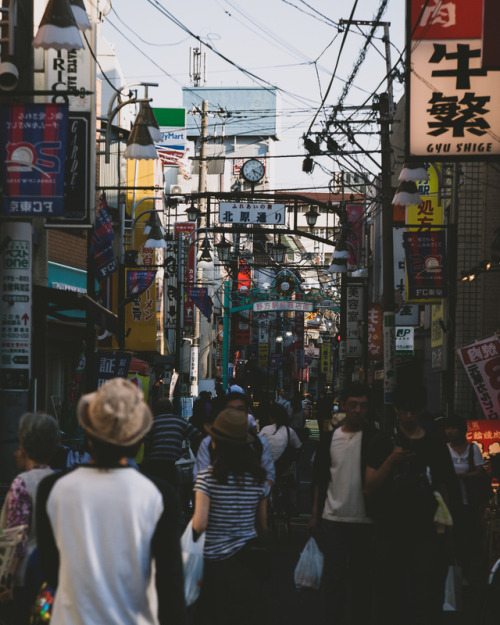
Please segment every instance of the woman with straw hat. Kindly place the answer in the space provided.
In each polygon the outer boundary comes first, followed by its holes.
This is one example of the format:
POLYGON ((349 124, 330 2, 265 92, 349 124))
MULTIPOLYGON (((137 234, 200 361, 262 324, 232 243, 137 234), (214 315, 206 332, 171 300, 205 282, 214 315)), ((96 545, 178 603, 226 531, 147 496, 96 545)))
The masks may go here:
POLYGON ((265 568, 265 550, 260 548, 258 537, 266 534, 266 508, 269 486, 265 480, 266 475, 260 464, 258 456, 251 446, 254 437, 249 433, 247 417, 243 411, 227 408, 219 414, 213 424, 204 426, 210 435, 213 448, 213 460, 209 467, 198 474, 195 485, 195 510, 192 523, 195 534, 206 532, 204 553, 205 561, 204 576, 196 623, 227 625, 237 623, 241 625, 265 622, 266 611, 263 607, 265 568))
POLYGON ((179 510, 175 492, 168 483, 150 476, 146 476, 127 464, 127 459, 135 456, 144 437, 151 428, 153 419, 140 390, 129 381, 120 377, 106 381, 96 392, 82 396, 78 405, 78 420, 83 429, 92 459, 90 465, 81 465, 69 472, 46 478, 40 485, 37 506, 37 528, 40 559, 45 580, 56 589, 50 625, 82 624, 87 625, 183 625, 186 619, 181 555, 178 532, 179 524, 179 510))

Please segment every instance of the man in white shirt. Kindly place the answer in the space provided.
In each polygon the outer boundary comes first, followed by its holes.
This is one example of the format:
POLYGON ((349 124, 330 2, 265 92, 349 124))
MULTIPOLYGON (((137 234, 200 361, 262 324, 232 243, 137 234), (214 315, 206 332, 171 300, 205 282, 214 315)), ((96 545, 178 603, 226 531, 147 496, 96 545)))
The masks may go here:
POLYGON ((318 540, 325 557, 322 585, 325 615, 325 623, 348 624, 361 624, 371 622, 371 596, 369 560, 372 526, 365 509, 363 489, 367 447, 376 430, 366 422, 369 404, 368 389, 360 383, 355 382, 344 390, 340 408, 345 412, 345 419, 321 443, 316 454, 313 471, 314 497, 310 525, 311 529, 318 528, 318 540))

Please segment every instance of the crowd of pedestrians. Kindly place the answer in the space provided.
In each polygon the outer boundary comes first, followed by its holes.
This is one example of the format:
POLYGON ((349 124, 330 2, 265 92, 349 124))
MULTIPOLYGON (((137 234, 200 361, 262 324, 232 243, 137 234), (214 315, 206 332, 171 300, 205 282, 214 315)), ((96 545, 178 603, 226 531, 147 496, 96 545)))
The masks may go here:
MULTIPOLYGON (((275 398, 264 399, 254 416, 249 396, 237 384, 197 398, 190 421, 176 415, 168 398, 157 399, 151 410, 135 385, 117 377, 79 400, 78 418, 90 462, 61 470, 57 460, 61 453, 60 434, 56 419, 43 413, 28 413, 20 420, 17 460, 20 472, 11 485, 0 518, 0 529, 25 526, 10 572, 0 588, 0 622, 10 625, 37 623, 38 592, 42 586, 52 625, 217 625, 266 623, 269 617, 269 551, 266 546, 269 495, 278 483, 288 489, 289 513, 297 512, 296 463, 307 440, 306 422, 314 416, 310 397, 295 397, 290 401, 282 388, 275 398), (204 572, 200 598, 187 610, 185 604, 180 535, 189 519, 183 506, 176 462, 182 457, 187 443, 195 455, 192 490, 192 528, 194 541, 204 534, 204 572)), ((324 625, 389 625, 397 623, 437 625, 441 622, 445 583, 449 564, 459 564, 470 581, 481 579, 485 566, 480 556, 480 505, 472 495, 485 474, 479 449, 465 440, 466 422, 455 415, 443 429, 431 431, 423 421, 426 391, 417 387, 400 389, 393 396, 397 422, 393 432, 381 432, 372 416, 369 388, 355 381, 343 390, 337 412, 331 396, 325 396, 315 405, 321 438, 313 458, 310 519, 308 527, 324 556, 323 575, 317 601, 321 602, 324 625)))

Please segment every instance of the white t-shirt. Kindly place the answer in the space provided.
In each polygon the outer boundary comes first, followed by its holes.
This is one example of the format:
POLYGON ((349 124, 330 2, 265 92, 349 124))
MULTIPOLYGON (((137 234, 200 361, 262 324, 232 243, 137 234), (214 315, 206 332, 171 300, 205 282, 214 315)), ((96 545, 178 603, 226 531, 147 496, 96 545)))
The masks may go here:
POLYGON ((330 451, 331 466, 330 471, 330 478, 323 514, 323 518, 331 521, 357 523, 369 523, 372 521, 366 515, 364 500, 362 490, 361 459, 361 452, 362 432, 343 432, 340 426, 333 433, 330 451))
MULTIPOLYGON (((456 473, 461 473, 468 472, 470 468, 469 463, 469 446, 472 445, 473 451, 473 463, 476 468, 485 464, 479 446, 470 442, 463 454, 459 455, 449 444, 448 447, 454 467, 456 473)), ((462 496, 462 504, 468 504, 466 488, 463 480, 459 479, 462 496)))
MULTIPOLYGON (((276 427, 274 424, 266 426, 261 430, 260 434, 265 437, 268 443, 272 458, 274 462, 278 459, 285 450, 288 444, 288 439, 286 427, 282 426, 276 431, 276 427)), ((297 449, 301 447, 302 445, 295 431, 291 428, 289 428, 290 436, 290 443, 292 447, 297 449)))

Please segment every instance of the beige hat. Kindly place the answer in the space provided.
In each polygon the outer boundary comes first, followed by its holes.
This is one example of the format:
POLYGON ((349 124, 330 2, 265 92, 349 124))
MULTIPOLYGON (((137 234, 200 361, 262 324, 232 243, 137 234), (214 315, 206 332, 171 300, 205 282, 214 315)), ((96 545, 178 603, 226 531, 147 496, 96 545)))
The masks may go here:
POLYGON ((231 408, 227 408, 219 413, 212 425, 205 425, 205 430, 215 439, 229 443, 242 445, 250 443, 254 441, 254 437, 248 433, 248 420, 246 412, 231 408))
POLYGON ((143 398, 142 392, 131 382, 123 378, 114 378, 107 381, 95 392, 82 396, 79 402, 77 413, 79 423, 86 433, 99 440, 119 446, 130 446, 140 441, 151 428, 153 423, 152 413, 143 398))

